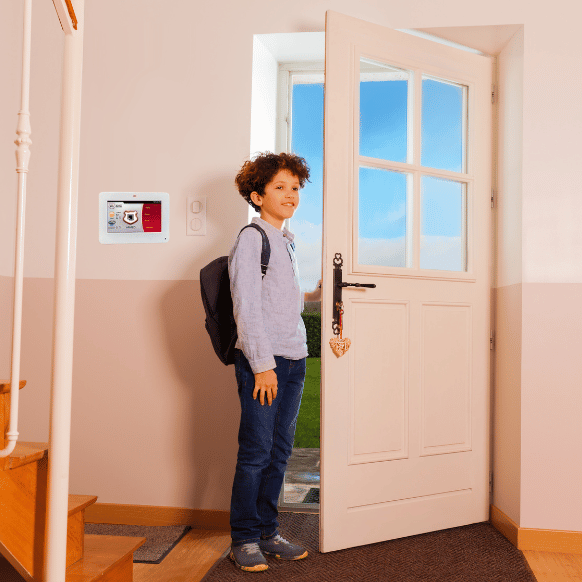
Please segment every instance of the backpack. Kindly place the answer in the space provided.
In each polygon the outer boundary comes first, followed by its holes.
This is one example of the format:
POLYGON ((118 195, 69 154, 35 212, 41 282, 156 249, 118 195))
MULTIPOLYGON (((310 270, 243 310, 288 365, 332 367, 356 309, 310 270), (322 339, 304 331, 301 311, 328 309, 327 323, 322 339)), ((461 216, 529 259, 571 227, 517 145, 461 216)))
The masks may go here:
MULTIPOLYGON (((206 315, 205 326, 211 340, 214 350, 221 361, 226 365, 234 364, 234 350, 238 336, 234 317, 228 269, 228 256, 223 256, 214 260, 200 270, 200 284, 202 299, 206 315)), ((266 274, 270 256, 270 246, 267 235, 261 227, 255 223, 251 223, 241 229, 241 233, 246 228, 252 227, 258 230, 262 236, 261 269, 263 279, 266 274)))

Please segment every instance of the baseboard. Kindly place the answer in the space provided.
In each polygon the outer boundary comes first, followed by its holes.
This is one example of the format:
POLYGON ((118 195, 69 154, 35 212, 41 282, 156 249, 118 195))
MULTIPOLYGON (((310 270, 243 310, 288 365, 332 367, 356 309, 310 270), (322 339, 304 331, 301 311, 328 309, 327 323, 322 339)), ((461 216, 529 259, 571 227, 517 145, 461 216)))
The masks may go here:
MULTIPOLYGON (((85 509, 85 522, 90 523, 105 523, 135 525, 189 525, 200 529, 229 531, 229 512, 224 510, 207 510, 151 506, 96 503, 85 509)), ((490 505, 490 523, 518 549, 545 552, 582 554, 582 532, 521 528, 497 507, 490 505)))
POLYGON ((490 506, 490 522, 499 531, 515 546, 522 551, 527 550, 543 552, 582 554, 582 532, 525 528, 521 528, 499 509, 493 505, 490 506))
POLYGON ((85 523, 97 523, 135 525, 150 525, 154 526, 165 525, 189 525, 195 528, 202 529, 226 531, 230 529, 229 520, 229 511, 219 510, 206 510, 168 507, 95 503, 85 510, 85 523))

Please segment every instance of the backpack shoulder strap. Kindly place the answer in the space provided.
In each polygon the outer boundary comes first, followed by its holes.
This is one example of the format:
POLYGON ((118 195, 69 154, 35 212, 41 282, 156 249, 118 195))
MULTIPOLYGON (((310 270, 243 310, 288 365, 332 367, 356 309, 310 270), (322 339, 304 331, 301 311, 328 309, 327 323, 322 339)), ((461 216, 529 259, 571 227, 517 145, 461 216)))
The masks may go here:
POLYGON ((270 244, 267 236, 264 230, 260 226, 255 223, 250 223, 241 229, 241 234, 244 229, 251 227, 254 228, 260 232, 262 236, 261 264, 261 269, 263 279, 266 273, 270 257, 270 244))

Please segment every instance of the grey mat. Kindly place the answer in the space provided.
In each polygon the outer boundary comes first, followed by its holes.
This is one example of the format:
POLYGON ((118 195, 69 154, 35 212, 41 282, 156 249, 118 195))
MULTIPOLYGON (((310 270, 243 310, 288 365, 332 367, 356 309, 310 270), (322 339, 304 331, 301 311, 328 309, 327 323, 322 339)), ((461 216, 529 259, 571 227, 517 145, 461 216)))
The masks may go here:
POLYGON ((138 563, 159 564, 174 547, 191 528, 190 526, 147 526, 125 525, 99 524, 85 524, 85 534, 120 536, 137 537, 146 538, 146 542, 134 552, 134 557, 133 562, 138 563))
POLYGON ((319 497, 320 489, 318 488, 311 488, 306 495, 302 503, 315 503, 319 504, 320 502, 320 495, 319 497))

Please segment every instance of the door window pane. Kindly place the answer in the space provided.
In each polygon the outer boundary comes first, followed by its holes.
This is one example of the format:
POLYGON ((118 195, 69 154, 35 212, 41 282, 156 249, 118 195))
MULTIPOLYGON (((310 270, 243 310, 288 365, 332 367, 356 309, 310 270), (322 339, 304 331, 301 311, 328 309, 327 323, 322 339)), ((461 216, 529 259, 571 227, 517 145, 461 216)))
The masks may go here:
POLYGON ((406 239, 409 231, 408 220, 411 216, 406 204, 410 197, 408 193, 411 186, 411 176, 402 173, 360 166, 359 173, 358 225, 358 263, 366 265, 376 265, 394 267, 407 267, 406 239))
POLYGON ((408 132, 408 84, 410 73, 406 71, 367 59, 360 59, 360 112, 359 151, 360 155, 392 161, 407 162, 409 145, 408 132))
POLYGON ((466 265, 466 185, 458 182, 423 176, 421 180, 421 230, 420 253, 420 268, 455 271, 466 271, 466 265))
POLYGON ((465 124, 467 91, 466 87, 429 78, 422 78, 422 126, 421 149, 421 165, 428 167, 458 172, 465 172, 465 124))

